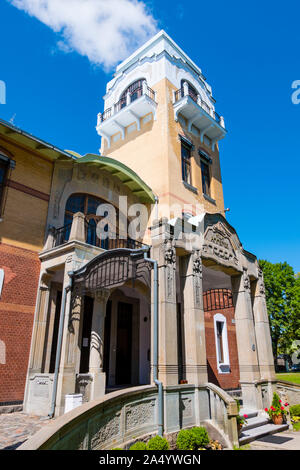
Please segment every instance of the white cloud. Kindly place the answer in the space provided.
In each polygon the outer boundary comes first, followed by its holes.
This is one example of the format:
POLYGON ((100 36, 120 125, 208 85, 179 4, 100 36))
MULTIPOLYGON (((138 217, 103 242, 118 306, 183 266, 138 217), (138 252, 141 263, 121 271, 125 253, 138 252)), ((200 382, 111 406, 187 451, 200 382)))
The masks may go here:
POLYGON ((64 51, 76 51, 80 54, 87 57, 94 64, 103 65, 107 70, 125 58, 144 42, 157 32, 156 21, 148 11, 144 2, 140 0, 8 0, 12 5, 34 17, 49 27, 61 37, 57 43, 58 47, 64 51))

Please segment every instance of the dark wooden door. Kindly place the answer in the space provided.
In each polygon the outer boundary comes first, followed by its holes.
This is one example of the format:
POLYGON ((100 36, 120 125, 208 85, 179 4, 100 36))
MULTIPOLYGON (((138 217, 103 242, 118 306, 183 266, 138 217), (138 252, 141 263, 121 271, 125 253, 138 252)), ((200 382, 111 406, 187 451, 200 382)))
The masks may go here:
POLYGON ((90 297, 85 296, 84 300, 84 304, 83 325, 82 329, 81 350, 80 373, 89 373, 90 344, 93 312, 94 300, 90 297))
POLYGON ((116 363, 116 385, 120 385, 131 384, 132 362, 132 320, 133 308, 132 304, 125 303, 120 301, 118 304, 117 333, 117 340, 116 363))

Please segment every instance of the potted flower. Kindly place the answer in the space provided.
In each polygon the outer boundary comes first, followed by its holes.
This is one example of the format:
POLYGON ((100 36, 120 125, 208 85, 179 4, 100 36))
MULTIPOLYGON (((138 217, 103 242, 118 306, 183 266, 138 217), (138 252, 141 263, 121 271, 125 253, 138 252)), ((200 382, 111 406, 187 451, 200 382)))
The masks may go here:
POLYGON ((274 392, 272 404, 269 409, 265 407, 265 410, 268 414, 273 423, 277 425, 281 425, 283 423, 284 417, 287 413, 287 410, 285 409, 288 405, 288 403, 283 404, 282 401, 276 392, 274 392))
POLYGON ((246 420, 248 417, 248 415, 244 414, 242 417, 240 414, 240 404, 238 400, 236 400, 238 410, 238 414, 236 418, 237 419, 238 435, 240 435, 242 430, 243 425, 248 423, 247 422, 246 420))

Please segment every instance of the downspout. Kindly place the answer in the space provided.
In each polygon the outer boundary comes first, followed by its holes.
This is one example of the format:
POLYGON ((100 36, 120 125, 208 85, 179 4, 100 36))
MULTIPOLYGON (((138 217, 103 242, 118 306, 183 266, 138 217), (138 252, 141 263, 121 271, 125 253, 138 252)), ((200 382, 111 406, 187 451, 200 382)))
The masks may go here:
POLYGON ((158 380, 158 263, 154 260, 147 257, 147 252, 144 255, 145 260, 153 265, 154 271, 154 305, 153 328, 153 382, 157 385, 158 389, 158 405, 159 409, 158 418, 158 422, 159 436, 163 437, 164 429, 164 418, 163 395, 163 386, 162 382, 158 380))
POLYGON ((59 369, 61 356, 62 341, 63 335, 63 330, 66 313, 66 309, 67 293, 71 290, 72 286, 72 278, 73 272, 69 272, 69 281, 68 285, 64 288, 63 293, 61 311, 60 316, 58 336, 58 340, 56 353, 56 357, 54 377, 52 395, 51 409, 48 415, 49 419, 53 418, 55 413, 56 400, 58 380, 59 369))

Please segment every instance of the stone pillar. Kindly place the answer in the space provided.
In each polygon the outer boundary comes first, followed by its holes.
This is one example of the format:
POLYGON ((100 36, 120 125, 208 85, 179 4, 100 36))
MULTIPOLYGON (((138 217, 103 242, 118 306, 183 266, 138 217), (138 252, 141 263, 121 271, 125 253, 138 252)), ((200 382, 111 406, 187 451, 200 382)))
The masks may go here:
POLYGON ((126 104, 128 107, 131 103, 131 95, 129 91, 128 90, 126 97, 126 104))
MULTIPOLYGON (((78 371, 79 357, 80 351, 78 338, 79 336, 79 328, 82 309, 82 300, 80 296, 72 295, 71 291, 68 291, 66 299, 65 313, 60 362, 56 400, 55 417, 64 413, 65 395, 75 393, 76 387, 76 374, 78 371)), ((72 257, 66 261, 65 268, 63 290, 69 283, 69 277, 68 273, 72 270, 72 257)))
POLYGON ((235 318, 238 353, 240 372, 240 382, 242 390, 243 404, 244 408, 257 409, 262 409, 261 393, 260 394, 256 383, 260 378, 255 330, 254 323, 251 299, 250 280, 247 269, 243 268, 243 275, 232 277, 233 294, 235 309, 235 318))
POLYGON ((76 240, 77 241, 86 242, 85 218, 84 214, 80 212, 79 212, 75 214, 74 213, 72 224, 69 240, 70 241, 76 240))
MULTIPOLYGON (((159 379, 165 385, 178 385, 178 343, 177 320, 176 276, 176 253, 174 245, 170 232, 170 227, 167 223, 167 219, 163 219, 163 223, 152 227, 152 257, 158 261, 159 296, 158 329, 158 346, 159 350, 158 359, 158 371, 159 379)), ((153 336, 154 332, 152 330, 152 366, 153 364, 153 336)), ((153 311, 153 288, 152 290, 152 313, 153 311)), ((153 319, 151 323, 153 326, 153 319)))
POLYGON ((106 379, 106 375, 103 371, 104 340, 105 321, 107 302, 110 294, 109 290, 104 289, 96 292, 94 299, 94 305, 91 335, 90 350, 89 373, 92 375, 93 379, 91 386, 91 394, 90 399, 95 400, 105 395, 106 379))
POLYGON ((183 292, 184 333, 185 353, 185 375, 189 384, 199 385, 208 382, 207 369, 205 334, 205 325, 203 305, 202 270, 202 262, 200 253, 197 249, 192 255, 181 258, 181 276, 183 292))
POLYGON ((44 372, 43 367, 44 351, 47 346, 45 343, 46 337, 46 331, 48 312, 49 307, 50 285, 50 277, 47 275, 43 275, 40 282, 38 291, 37 300, 36 315, 34 323, 32 345, 30 356, 29 365, 29 369, 31 373, 40 373, 44 372))
POLYGON ((265 294, 265 289, 262 269, 258 268, 258 280, 254 286, 253 307, 258 355, 259 361, 260 379, 269 382, 268 392, 270 404, 273 397, 273 392, 276 391, 276 382, 271 336, 265 294))
POLYGON ((184 96, 188 96, 189 94, 189 87, 187 82, 184 82, 183 85, 183 90, 184 96))
POLYGON ((144 80, 142 84, 142 94, 144 95, 148 95, 148 86, 146 80, 144 80))

